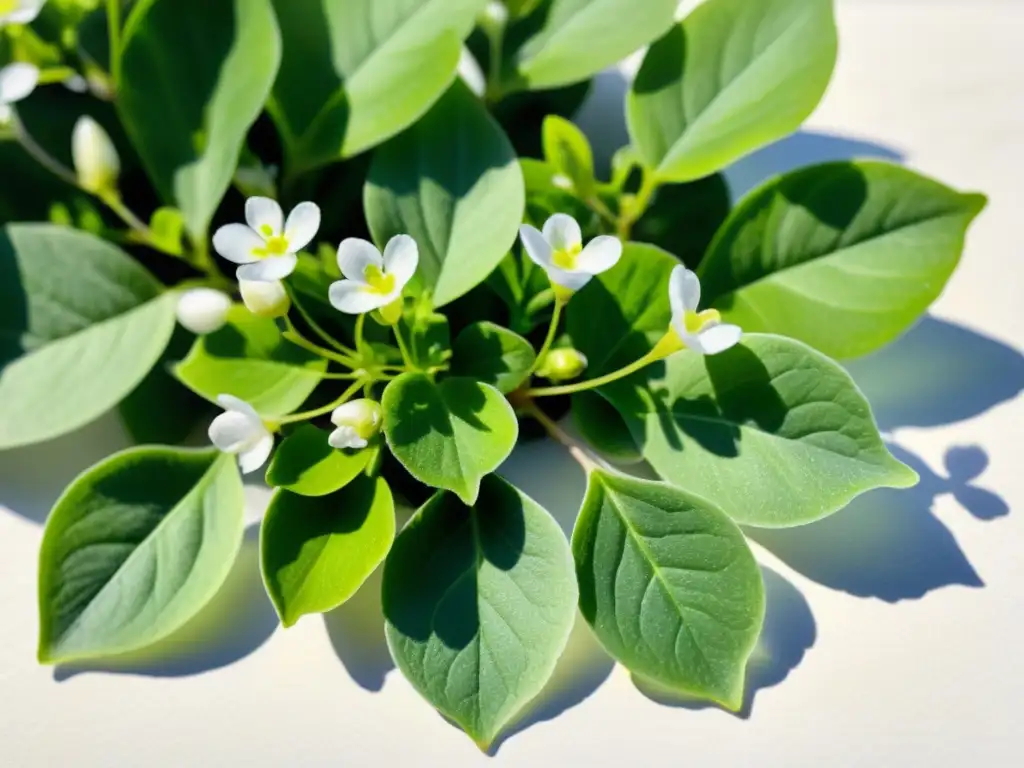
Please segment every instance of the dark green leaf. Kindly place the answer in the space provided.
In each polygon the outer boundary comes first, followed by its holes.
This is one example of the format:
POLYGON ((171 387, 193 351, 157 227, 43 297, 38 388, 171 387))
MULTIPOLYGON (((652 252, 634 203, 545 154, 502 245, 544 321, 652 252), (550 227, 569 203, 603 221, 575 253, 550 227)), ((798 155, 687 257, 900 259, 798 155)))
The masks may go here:
POLYGON ((454 374, 474 378, 491 385, 503 393, 512 392, 524 382, 536 359, 533 347, 527 340, 509 330, 489 322, 481 322, 465 328, 455 342, 452 370, 454 374))

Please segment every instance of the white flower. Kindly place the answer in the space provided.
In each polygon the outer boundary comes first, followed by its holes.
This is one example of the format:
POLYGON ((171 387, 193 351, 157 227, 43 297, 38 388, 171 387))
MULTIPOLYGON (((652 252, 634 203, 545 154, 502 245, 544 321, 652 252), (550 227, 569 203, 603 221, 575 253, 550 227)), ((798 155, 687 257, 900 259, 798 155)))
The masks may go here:
POLYGON ((338 265, 345 278, 332 284, 329 289, 329 300, 338 311, 350 314, 361 314, 384 308, 400 299, 403 289, 415 273, 419 259, 418 248, 414 240, 407 235, 397 235, 388 242, 382 255, 372 243, 356 238, 348 238, 340 244, 337 256, 338 265))
POLYGON ((380 407, 376 402, 365 399, 357 399, 344 404, 335 409, 331 416, 331 421, 337 427, 330 435, 327 442, 336 449, 361 449, 366 447, 370 438, 377 434, 380 428, 382 416, 380 407))
POLYGON ((221 393, 216 400, 226 411, 216 417, 210 425, 208 434, 211 441, 222 452, 237 455, 240 468, 243 474, 251 472, 262 466, 268 458, 273 448, 274 440, 273 436, 252 406, 237 397, 221 393))
POLYGON ((6 124, 10 120, 12 113, 11 105, 27 97, 35 88, 38 83, 40 73, 38 68, 30 64, 18 62, 0 68, 0 125, 6 124))
POLYGON ((529 225, 520 226, 520 235, 524 248, 531 259, 544 269, 552 283, 570 293, 580 290, 592 277, 609 269, 617 263, 622 253, 622 244, 617 238, 609 236, 597 236, 584 248, 582 242, 582 234, 579 225, 572 217, 565 214, 556 214, 547 219, 542 232, 529 225))
POLYGON ((247 224, 229 224, 218 229, 213 238, 214 249, 224 258, 241 265, 236 273, 239 280, 267 281, 281 280, 291 274, 297 262, 296 254, 312 241, 320 227, 321 215, 319 207, 311 202, 302 202, 294 208, 285 221, 282 209, 276 201, 263 197, 253 197, 246 200, 245 211, 247 224))
POLYGON ((117 180, 120 173, 120 163, 118 153, 106 131, 91 117, 83 116, 76 122, 72 136, 72 153, 73 163, 80 186, 86 191, 98 194, 116 190, 117 180))
POLYGON ((680 265, 674 268, 670 276, 669 297, 672 313, 671 325, 679 339, 687 348, 704 355, 713 355, 725 351, 738 343, 742 335, 742 330, 736 325, 722 323, 719 313, 712 309, 698 312, 701 290, 699 280, 695 273, 680 265))
POLYGON ((201 335, 215 332, 225 325, 227 319, 227 315, 232 303, 228 295, 220 291, 210 288, 195 288, 185 291, 179 298, 176 311, 178 320, 185 328, 194 333, 201 335))
POLYGON ((47 0, 0 0, 0 28, 8 24, 28 24, 35 20, 47 0))
POLYGON ((241 280, 239 286, 241 297, 244 304, 249 311, 258 316, 268 318, 275 318, 284 316, 289 310, 291 303, 289 296, 281 281, 255 281, 241 280))

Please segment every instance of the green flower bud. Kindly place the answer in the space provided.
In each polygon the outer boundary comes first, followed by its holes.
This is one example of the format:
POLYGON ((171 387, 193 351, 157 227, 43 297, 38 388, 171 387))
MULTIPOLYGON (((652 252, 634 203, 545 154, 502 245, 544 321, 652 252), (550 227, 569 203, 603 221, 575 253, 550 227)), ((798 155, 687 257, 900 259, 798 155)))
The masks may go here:
POLYGON ((580 376, 587 367, 587 357, 574 348, 556 348, 547 353, 541 362, 537 372, 541 376, 555 382, 572 380, 580 376))

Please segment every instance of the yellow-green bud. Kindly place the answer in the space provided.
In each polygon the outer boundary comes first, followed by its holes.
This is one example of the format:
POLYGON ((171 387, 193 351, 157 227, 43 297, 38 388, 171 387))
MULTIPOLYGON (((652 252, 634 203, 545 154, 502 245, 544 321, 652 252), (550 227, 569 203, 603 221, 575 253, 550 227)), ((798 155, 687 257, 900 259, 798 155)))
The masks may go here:
POLYGON ((108 134, 95 120, 88 116, 82 116, 77 122, 72 133, 72 156, 78 182, 85 191, 96 194, 100 194, 116 192, 120 168, 119 156, 108 134))
POLYGON ((542 360, 537 372, 541 376, 555 382, 572 380, 580 376, 587 367, 587 357, 574 348, 558 348, 548 352, 542 360))
POLYGON ((249 311, 258 316, 266 318, 275 318, 285 316, 291 307, 290 299, 281 281, 255 281, 241 280, 239 284, 240 293, 244 304, 249 311))

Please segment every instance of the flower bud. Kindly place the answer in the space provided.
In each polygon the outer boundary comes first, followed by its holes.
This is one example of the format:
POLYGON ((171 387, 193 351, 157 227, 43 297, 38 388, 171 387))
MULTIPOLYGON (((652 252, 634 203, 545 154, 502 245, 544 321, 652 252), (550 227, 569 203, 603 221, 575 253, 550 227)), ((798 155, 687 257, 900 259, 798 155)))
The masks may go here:
POLYGON ((382 421, 382 412, 379 404, 369 399, 357 399, 341 405, 332 412, 331 419, 336 428, 329 437, 328 441, 331 446, 338 449, 361 449, 367 446, 369 440, 379 432, 382 421))
POLYGON ((228 312, 231 306, 231 299, 224 292, 209 288, 196 288, 185 291, 179 299, 177 307, 177 317, 182 326, 194 333, 201 335, 215 332, 225 325, 228 312))
POLYGON ((88 116, 82 116, 77 122, 74 128, 72 138, 72 158, 79 184, 84 190, 96 194, 110 193, 116 190, 118 177, 120 173, 120 161, 116 150, 108 134, 95 120, 88 116))
POLYGON ((275 318, 285 316, 291 307, 290 299, 281 281, 258 281, 240 280, 239 287, 243 303, 249 311, 258 316, 266 318, 275 318))
POLYGON ((571 348, 559 348, 552 350, 545 355, 537 371, 538 375, 555 382, 575 379, 583 373, 587 366, 587 358, 580 351, 571 348))

